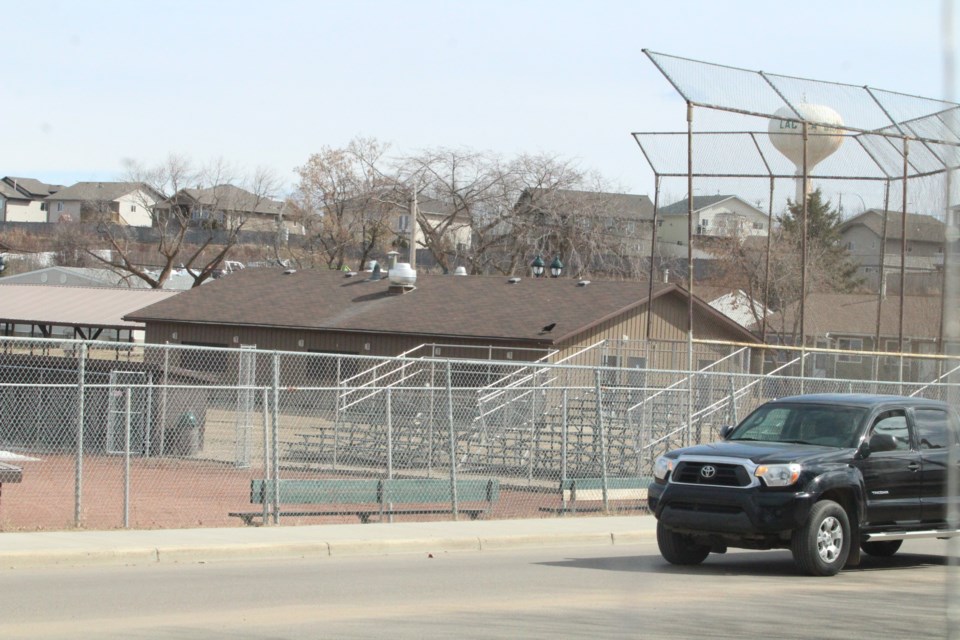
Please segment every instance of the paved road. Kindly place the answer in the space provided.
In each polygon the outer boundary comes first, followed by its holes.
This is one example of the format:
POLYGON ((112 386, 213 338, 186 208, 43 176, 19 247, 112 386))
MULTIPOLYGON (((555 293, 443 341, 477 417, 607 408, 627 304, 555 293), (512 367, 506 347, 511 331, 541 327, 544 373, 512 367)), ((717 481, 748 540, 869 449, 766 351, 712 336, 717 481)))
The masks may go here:
POLYGON ((4 590, 0 603, 0 638, 175 638, 185 640, 225 637, 237 639, 324 638, 670 638, 940 638, 947 637, 944 542, 909 542, 895 558, 882 561, 867 559, 862 567, 828 579, 798 576, 788 552, 736 552, 712 557, 699 568, 668 567, 660 558, 653 541, 610 547, 570 547, 369 556, 96 567, 38 567, 2 571, 4 590))

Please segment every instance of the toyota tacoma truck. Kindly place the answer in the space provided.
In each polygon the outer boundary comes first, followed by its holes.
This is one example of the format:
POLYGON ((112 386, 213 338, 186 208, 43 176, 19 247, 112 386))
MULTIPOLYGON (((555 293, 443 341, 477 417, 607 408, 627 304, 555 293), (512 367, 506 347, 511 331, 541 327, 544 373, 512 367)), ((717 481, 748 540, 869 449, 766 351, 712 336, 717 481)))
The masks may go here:
POLYGON ((820 394, 789 397, 762 404, 738 425, 721 428, 722 441, 674 450, 656 459, 647 504, 657 519, 657 542, 662 555, 670 564, 693 565, 703 562, 710 553, 724 553, 728 547, 754 549, 790 549, 797 567, 804 573, 825 577, 860 562, 861 552, 878 557, 894 555, 905 539, 928 537, 945 538, 960 534, 948 521, 948 494, 949 469, 957 466, 958 418, 947 403, 919 398, 852 394, 820 394))

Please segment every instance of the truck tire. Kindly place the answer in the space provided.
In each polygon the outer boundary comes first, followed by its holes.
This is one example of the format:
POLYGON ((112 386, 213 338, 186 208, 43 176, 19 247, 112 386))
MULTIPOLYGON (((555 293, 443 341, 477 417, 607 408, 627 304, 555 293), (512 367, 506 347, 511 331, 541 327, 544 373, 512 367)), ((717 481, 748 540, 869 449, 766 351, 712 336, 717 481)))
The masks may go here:
POLYGON ((695 543, 692 538, 676 533, 658 522, 657 527, 657 540, 660 552, 664 559, 672 564, 681 565, 694 565, 702 563, 710 553, 710 547, 695 543))
POLYGON ((862 542, 860 546, 864 553, 876 557, 891 557, 898 551, 902 544, 902 540, 892 540, 888 541, 872 541, 862 542))
POLYGON ((816 576, 832 576, 839 572, 844 565, 850 550, 851 539, 849 519, 843 508, 835 502, 828 500, 823 500, 813 505, 807 520, 802 526, 793 532, 791 542, 791 549, 795 563, 805 573, 816 576))

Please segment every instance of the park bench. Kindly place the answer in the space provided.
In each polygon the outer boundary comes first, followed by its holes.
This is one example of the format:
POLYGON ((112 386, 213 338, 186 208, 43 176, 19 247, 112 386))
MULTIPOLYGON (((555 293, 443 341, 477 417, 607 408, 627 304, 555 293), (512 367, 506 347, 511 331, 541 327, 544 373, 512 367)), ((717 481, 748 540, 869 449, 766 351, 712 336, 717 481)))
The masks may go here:
MULTIPOLYGON (((562 502, 561 508, 542 508, 545 510, 575 513, 579 511, 599 511, 603 509, 603 493, 604 479, 599 477, 575 477, 560 481, 560 491, 562 502), (589 504, 584 508, 584 502, 589 504)), ((607 489, 606 493, 607 503, 618 501, 643 501, 640 505, 621 506, 617 509, 646 509, 647 488, 652 481, 651 477, 607 477, 606 482, 607 489)))
MULTIPOLYGON (((449 479, 281 479, 276 487, 278 515, 296 517, 357 515, 362 523, 369 522, 371 516, 409 515, 454 513, 453 488, 449 479), (332 505, 337 508, 313 509, 306 505, 332 505)), ((457 479, 456 484, 456 514, 466 514, 473 520, 488 512, 499 497, 499 481, 495 479, 457 479), (486 503, 478 508, 477 503, 486 503)), ((273 504, 275 487, 273 480, 253 479, 251 483, 250 503, 267 506, 273 504)), ((267 514, 265 508, 257 512, 231 512, 228 516, 241 518, 246 525, 254 524, 254 518, 264 518, 267 514)))

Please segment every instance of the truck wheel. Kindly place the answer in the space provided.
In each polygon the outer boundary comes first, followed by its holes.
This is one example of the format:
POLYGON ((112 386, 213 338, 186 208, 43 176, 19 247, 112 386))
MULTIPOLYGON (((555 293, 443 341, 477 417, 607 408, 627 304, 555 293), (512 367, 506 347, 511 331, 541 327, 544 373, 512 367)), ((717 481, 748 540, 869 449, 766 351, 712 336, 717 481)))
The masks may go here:
POLYGON ((848 516, 840 505, 830 500, 822 500, 814 505, 805 524, 792 533, 791 548, 795 563, 803 572, 817 576, 832 576, 839 572, 844 565, 850 550, 850 528, 848 516))
POLYGON ((702 563, 710 553, 710 547, 695 543, 692 538, 676 533, 658 522, 657 527, 657 542, 663 558, 672 564, 681 565, 694 565, 702 563))
POLYGON ((891 557, 898 551, 902 544, 902 540, 884 541, 862 542, 860 546, 864 553, 876 557, 891 557))

